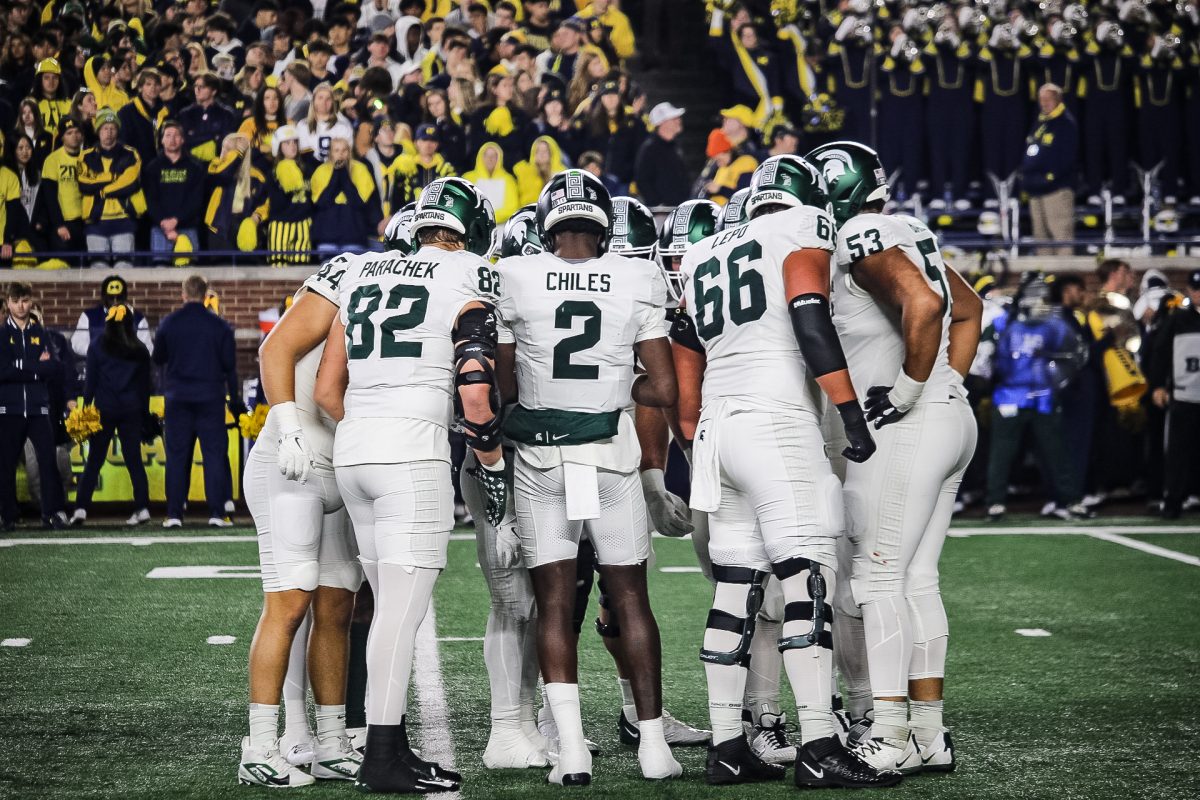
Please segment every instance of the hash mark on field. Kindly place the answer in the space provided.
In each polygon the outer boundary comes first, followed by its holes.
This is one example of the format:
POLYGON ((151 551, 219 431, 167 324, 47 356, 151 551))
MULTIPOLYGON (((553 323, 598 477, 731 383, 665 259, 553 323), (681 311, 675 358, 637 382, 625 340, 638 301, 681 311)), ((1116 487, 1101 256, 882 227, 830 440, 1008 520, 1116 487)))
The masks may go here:
POLYGON ((0 641, 0 646, 14 648, 19 648, 28 646, 32 640, 28 638, 6 638, 0 641))
POLYGON ((204 579, 227 578, 261 578, 261 568, 257 566, 221 566, 190 565, 186 566, 176 566, 156 567, 146 574, 147 579, 204 579))
POLYGON ((441 642, 480 642, 484 641, 484 637, 457 637, 452 636, 448 637, 437 637, 436 641, 441 642))
POLYGON ((670 574, 679 574, 702 573, 702 569, 697 566, 668 566, 660 568, 659 572, 670 574))
POLYGON ((236 637, 229 635, 214 635, 207 637, 206 642, 211 645, 226 645, 235 643, 237 641, 236 637))
POLYGON ((1020 628, 1015 630, 1016 634, 1027 637, 1048 637, 1052 635, 1049 631, 1039 628, 1020 628))
MULTIPOLYGON (((415 645, 414 664, 422 665, 412 671, 412 680, 420 709, 422 753, 424 759, 436 762, 446 769, 453 770, 455 765, 454 750, 451 737, 447 703, 441 668, 436 627, 436 616, 434 604, 431 599, 426 616, 418 630, 415 645)), ((445 794, 451 798, 462 798, 458 791, 445 794)))
POLYGON ((167 536, 123 537, 108 536, 88 537, 0 539, 0 548, 4 548, 25 545, 78 545, 115 544, 141 546, 156 544, 187 544, 253 542, 257 541, 257 536, 237 535, 219 535, 215 536, 167 536))

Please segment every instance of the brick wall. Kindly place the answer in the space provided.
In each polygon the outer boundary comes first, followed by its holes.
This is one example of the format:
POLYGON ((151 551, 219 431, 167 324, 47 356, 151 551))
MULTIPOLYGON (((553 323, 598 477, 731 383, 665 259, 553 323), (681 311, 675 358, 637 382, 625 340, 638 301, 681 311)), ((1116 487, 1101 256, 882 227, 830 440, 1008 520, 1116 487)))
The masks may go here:
MULTIPOLYGON (((221 298, 221 314, 235 329, 238 353, 238 375, 242 380, 257 376, 257 348, 260 340, 258 314, 265 309, 277 306, 285 296, 293 294, 314 268, 221 268, 202 270, 157 268, 119 271, 129 284, 130 303, 145 315, 152 330, 166 314, 180 307, 181 281, 196 270, 206 277, 221 298)), ((101 270, 79 270, 52 272, 28 271, 0 272, 0 281, 10 278, 32 282, 35 296, 41 302, 48 325, 69 334, 73 330, 82 311, 98 302, 100 282, 111 273, 101 270)))

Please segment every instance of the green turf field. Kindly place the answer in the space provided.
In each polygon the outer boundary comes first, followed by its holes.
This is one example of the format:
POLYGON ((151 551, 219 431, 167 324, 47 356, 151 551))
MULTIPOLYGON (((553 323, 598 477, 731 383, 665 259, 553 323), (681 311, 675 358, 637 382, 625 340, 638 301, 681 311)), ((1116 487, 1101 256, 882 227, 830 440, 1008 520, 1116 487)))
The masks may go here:
MULTIPOLYGON (((994 535, 998 528, 963 526, 965 534, 949 540, 943 561, 943 589, 952 629, 946 716, 955 736, 961 764, 956 774, 909 778, 890 795, 929 798, 1192 798, 1200 796, 1200 773, 1194 755, 1200 743, 1200 528, 1149 534, 1134 524, 1107 541, 1078 533, 1081 526, 1065 526, 1062 534, 994 535), (1144 542, 1182 555, 1182 561, 1131 548, 1126 542, 1144 542), (1017 628, 1042 628, 1051 636, 1031 638, 1015 634, 1017 628)), ((255 565, 257 551, 246 527, 211 534, 204 528, 170 534, 204 538, 192 543, 24 544, 0 549, 0 639, 31 639, 27 646, 0 646, 0 798, 223 798, 264 793, 235 785, 238 744, 245 728, 245 665, 260 602, 260 582, 243 578, 148 579, 158 567, 255 565), (237 637, 233 645, 206 644, 213 634, 237 637)), ((435 597, 437 648, 455 761, 466 777, 461 797, 533 800, 565 792, 545 783, 544 770, 487 772, 479 760, 487 735, 488 690, 481 651, 488 600, 471 541, 457 539, 435 597)), ((613 670, 597 636, 584 636, 581 670, 585 726, 604 751, 595 761, 593 787, 566 792, 594 797, 731 798, 785 796, 791 785, 713 790, 703 784, 703 749, 677 751, 686 776, 666 786, 641 781, 634 752, 618 745, 615 723, 619 700, 613 670)), ((698 648, 711 591, 701 574, 660 572, 662 567, 695 565, 689 542, 658 539, 652 594, 663 635, 665 700, 672 713, 692 723, 706 722, 706 697, 698 648)), ((89 528, 70 537, 162 537, 163 531, 89 528)), ((307 798, 356 796, 342 783, 296 790, 307 798)), ((18 531, 20 537, 59 539, 62 534, 18 531)), ((1011 519, 1009 526, 1043 526, 1042 521, 1011 519)))

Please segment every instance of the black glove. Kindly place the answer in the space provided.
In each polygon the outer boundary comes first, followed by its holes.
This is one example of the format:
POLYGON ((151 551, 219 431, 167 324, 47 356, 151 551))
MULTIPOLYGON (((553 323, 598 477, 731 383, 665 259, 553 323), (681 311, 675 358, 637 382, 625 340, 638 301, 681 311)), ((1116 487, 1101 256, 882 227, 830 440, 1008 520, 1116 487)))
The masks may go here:
POLYGON ((486 515, 488 523, 494 527, 499 526, 506 513, 507 484, 505 480, 503 470, 491 471, 480 465, 466 469, 468 475, 477 481, 484 490, 487 496, 486 515))
POLYGON ((876 430, 880 429, 885 425, 898 421, 906 415, 907 410, 901 411, 893 405, 890 395, 891 386, 873 386, 868 389, 865 403, 866 419, 870 421, 874 421, 876 430))
POLYGON ((850 400, 836 406, 842 420, 849 445, 842 451, 842 455, 850 461, 857 463, 863 463, 876 451, 876 445, 871 435, 861 408, 856 400, 850 400))
POLYGON ((228 405, 236 424, 238 417, 242 414, 248 413, 248 409, 243 401, 240 397, 235 397, 230 399, 228 405))

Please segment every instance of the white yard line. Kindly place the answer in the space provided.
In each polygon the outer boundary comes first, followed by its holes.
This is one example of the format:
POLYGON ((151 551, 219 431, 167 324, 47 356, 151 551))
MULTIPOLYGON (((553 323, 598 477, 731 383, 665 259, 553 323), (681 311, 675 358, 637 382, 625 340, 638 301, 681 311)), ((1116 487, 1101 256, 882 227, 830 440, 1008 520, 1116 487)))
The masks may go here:
POLYGON ((253 542, 257 540, 257 536, 243 535, 184 536, 137 536, 121 537, 117 536, 7 539, 0 538, 0 548, 28 545, 81 545, 114 544, 140 546, 155 544, 185 544, 253 542))
POLYGON ((1126 534, 1200 534, 1200 526, 1166 526, 1162 525, 1128 526, 1065 525, 1061 526, 995 526, 989 525, 985 527, 952 527, 947 534, 953 538, 965 538, 975 536, 1004 535, 1093 535, 1099 533, 1126 534))
MULTIPOLYGON (((436 634, 436 614, 432 600, 425 618, 417 633, 412 678, 420 711, 420 721, 421 757, 451 770, 455 768, 454 751, 448 716, 448 709, 441 667, 438 640, 436 634)), ((461 798, 460 791, 441 795, 450 798, 461 798)))
POLYGON ((1200 566, 1200 557, 1171 550, 1157 545, 1137 540, 1108 530, 1088 532, 1089 537, 1121 545, 1153 555, 1169 559, 1193 566, 1200 566))

